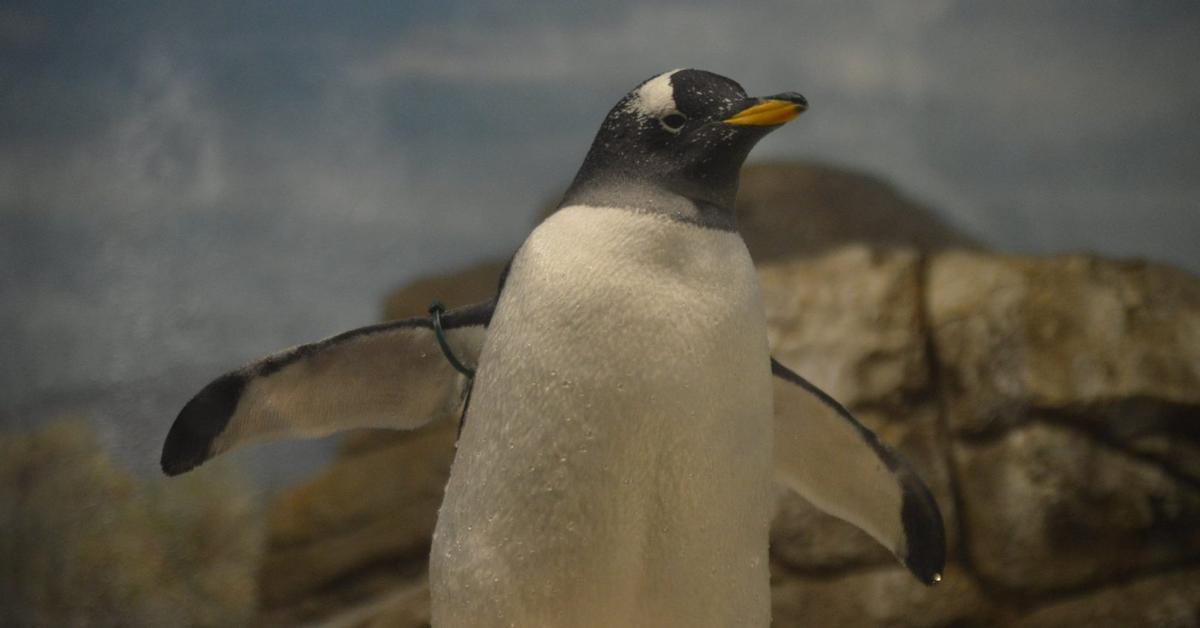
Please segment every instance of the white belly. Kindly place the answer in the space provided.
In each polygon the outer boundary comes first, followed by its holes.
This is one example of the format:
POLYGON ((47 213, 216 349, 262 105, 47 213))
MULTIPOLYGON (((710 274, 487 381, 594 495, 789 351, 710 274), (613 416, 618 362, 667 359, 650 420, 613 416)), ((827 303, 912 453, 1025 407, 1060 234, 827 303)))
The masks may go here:
POLYGON ((435 626, 766 626, 769 622, 768 530, 771 513, 772 392, 765 324, 756 275, 739 236, 622 210, 578 207, 558 211, 532 234, 515 259, 483 349, 470 409, 437 525, 431 559, 435 626))

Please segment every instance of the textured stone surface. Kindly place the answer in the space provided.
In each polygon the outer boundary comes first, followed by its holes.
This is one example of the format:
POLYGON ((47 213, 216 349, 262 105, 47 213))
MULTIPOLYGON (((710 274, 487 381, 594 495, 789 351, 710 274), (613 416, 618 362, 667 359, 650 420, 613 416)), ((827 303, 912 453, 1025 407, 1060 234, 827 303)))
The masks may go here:
POLYGON ((967 529, 970 561, 981 576, 1012 589, 1062 589, 1098 584, 1115 577, 1124 577, 1141 570, 1166 566, 1200 558, 1200 489, 1177 480, 1156 465, 1102 445, 1081 431, 1035 422, 986 444, 958 443, 955 448, 963 502, 962 520, 967 529))
MULTIPOLYGON (((934 491, 946 519, 951 545, 956 541, 952 493, 944 457, 939 455, 940 429, 936 404, 923 401, 932 385, 920 310, 920 259, 914 251, 877 251, 861 245, 846 247, 816 259, 785 261, 759 267, 773 356, 834 396, 910 461, 934 491)), ((799 570, 843 569, 852 566, 885 563, 895 560, 865 533, 812 507, 794 494, 783 492, 772 532, 773 554, 780 560, 799 570)))
POLYGON ((428 584, 424 576, 403 581, 381 594, 339 611, 334 615, 311 624, 315 628, 429 628, 431 619, 430 598, 428 584))
POLYGON ((357 455, 344 456, 313 479, 283 495, 273 509, 269 523, 270 545, 262 573, 262 601, 266 610, 290 605, 335 583, 345 588, 357 578, 370 576, 377 566, 394 570, 401 561, 424 561, 449 470, 456 427, 452 422, 445 421, 413 433, 386 446, 369 449, 357 455))
POLYGON ((1144 578, 1131 583, 1107 587, 1068 598, 1045 606, 1019 619, 1014 625, 1023 628, 1060 628, 1066 626, 1097 628, 1153 627, 1158 628, 1200 628, 1200 570, 1193 569, 1169 574, 1144 578))
POLYGON ((480 263, 453 273, 422 278, 408 284, 390 294, 384 302, 384 319, 388 320, 427 315, 429 306, 434 300, 439 300, 450 309, 486 300, 494 296, 498 287, 499 277, 507 261, 493 261, 480 263))
POLYGON ((380 602, 377 608, 368 621, 354 625, 363 628, 428 628, 431 620, 430 597, 428 583, 423 581, 405 588, 380 602))
POLYGON ((317 590, 302 594, 285 605, 262 610, 254 625, 287 627, 296 626, 359 626, 370 623, 402 602, 410 613, 418 617, 428 614, 429 601, 424 572, 424 562, 410 559, 398 559, 377 562, 347 577, 336 580, 317 590))
POLYGON ((920 321, 919 258, 913 251, 880 252, 861 245, 847 247, 811 261, 794 261, 761 266, 759 272, 773 355, 850 407, 871 403, 900 407, 908 396, 929 387, 929 371, 920 321))
POLYGON ((935 256, 929 264, 927 310, 945 380, 950 422, 955 430, 977 434, 1007 427, 1028 419, 1031 409, 1050 410, 1102 426, 1108 433, 1123 440, 1166 430, 1186 430, 1196 439, 1200 431, 1200 283, 1183 271, 1144 262, 1117 262, 1082 256, 1033 258, 958 252, 935 256))
POLYGON ((916 203, 879 178, 864 173, 826 165, 802 162, 767 162, 747 165, 742 172, 737 201, 739 227, 756 262, 817 255, 844 244, 865 242, 881 248, 906 248, 929 251, 951 248, 973 248, 975 242, 946 223, 934 212, 916 203))
POLYGON ((783 576, 773 586, 773 628, 907 626, 922 627, 980 626, 995 625, 996 611, 975 582, 956 565, 950 563, 942 583, 935 587, 927 587, 914 580, 908 572, 898 566, 824 578, 794 577, 783 576))

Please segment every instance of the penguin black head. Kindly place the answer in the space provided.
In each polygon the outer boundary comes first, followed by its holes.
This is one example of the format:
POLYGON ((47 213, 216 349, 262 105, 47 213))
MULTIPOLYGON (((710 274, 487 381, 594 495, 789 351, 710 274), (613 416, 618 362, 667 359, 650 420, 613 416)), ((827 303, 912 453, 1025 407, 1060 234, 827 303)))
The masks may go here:
POLYGON ((562 205, 622 206, 654 211, 679 212, 665 205, 678 205, 681 198, 731 218, 741 164, 757 141, 808 108, 805 98, 794 91, 763 98, 748 97, 738 82, 703 70, 685 69, 663 73, 645 81, 619 101, 605 119, 562 205))

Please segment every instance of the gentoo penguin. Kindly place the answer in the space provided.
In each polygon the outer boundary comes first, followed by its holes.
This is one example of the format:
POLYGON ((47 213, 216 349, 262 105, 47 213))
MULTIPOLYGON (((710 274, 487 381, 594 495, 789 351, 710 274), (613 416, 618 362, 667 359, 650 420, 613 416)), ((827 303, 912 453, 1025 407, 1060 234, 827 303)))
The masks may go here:
POLYGON ((942 518, 929 491, 909 466, 833 399, 771 357, 756 272, 737 228, 733 204, 742 162, 757 141, 807 108, 805 98, 790 92, 764 98, 750 98, 736 81, 690 68, 660 74, 640 84, 610 110, 560 208, 537 227, 514 255, 494 300, 439 315, 373 325, 273 355, 217 378, 185 405, 167 436, 161 463, 166 474, 176 475, 240 444, 274 438, 318 436, 354 427, 414 428, 465 405, 464 424, 434 535, 430 571, 434 626, 683 627, 769 626, 768 528, 773 512, 773 479, 791 488, 823 510, 855 524, 887 547, 924 583, 939 581, 945 554, 942 518), (476 371, 471 379, 454 368, 441 347, 476 371))

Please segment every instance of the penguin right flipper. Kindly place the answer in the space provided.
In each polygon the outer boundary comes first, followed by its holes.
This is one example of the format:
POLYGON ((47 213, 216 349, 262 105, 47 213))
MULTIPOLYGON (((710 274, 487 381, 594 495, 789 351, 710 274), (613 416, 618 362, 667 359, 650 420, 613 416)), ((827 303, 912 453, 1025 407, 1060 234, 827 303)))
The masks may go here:
POLYGON ((771 365, 775 381, 775 462, 777 479, 823 511, 853 524, 866 532, 886 547, 923 583, 932 584, 940 580, 946 553, 943 521, 939 509, 928 488, 907 462, 850 414, 841 404, 809 382, 772 358, 771 365))
MULTIPOLYGON (((440 347, 431 318, 412 318, 360 328, 317 342, 280 352, 225 374, 208 384, 183 407, 167 435, 161 458, 162 471, 171 476, 191 470, 211 458, 243 444, 286 438, 314 438, 353 428, 412 429, 459 409, 470 380, 455 370, 440 347)), ((440 318, 445 338, 457 358, 471 367, 475 366, 494 308, 494 300, 445 312, 440 318)))

